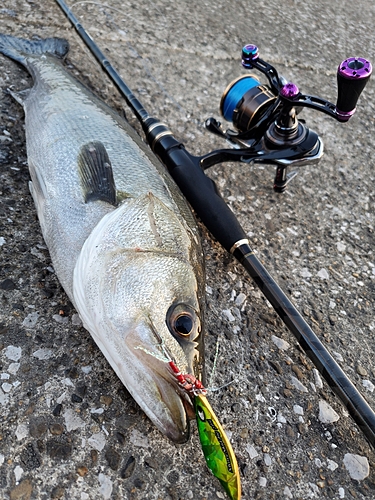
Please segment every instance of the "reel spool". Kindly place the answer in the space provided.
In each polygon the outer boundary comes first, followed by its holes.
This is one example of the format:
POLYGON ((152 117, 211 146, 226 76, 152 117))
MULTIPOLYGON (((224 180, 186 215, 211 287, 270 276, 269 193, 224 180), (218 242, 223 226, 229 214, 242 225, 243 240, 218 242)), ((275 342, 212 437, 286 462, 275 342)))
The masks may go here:
POLYGON ((245 75, 236 79, 229 84, 223 93, 220 104, 220 110, 222 115, 227 121, 232 122, 238 131, 243 132, 247 131, 258 122, 270 106, 275 102, 277 98, 268 87, 264 85, 252 75, 245 75))

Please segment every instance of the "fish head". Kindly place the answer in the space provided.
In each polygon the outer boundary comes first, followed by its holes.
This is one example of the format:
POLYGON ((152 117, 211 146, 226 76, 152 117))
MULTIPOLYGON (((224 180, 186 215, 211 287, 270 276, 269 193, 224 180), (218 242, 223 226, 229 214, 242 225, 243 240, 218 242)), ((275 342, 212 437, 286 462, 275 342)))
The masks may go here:
POLYGON ((75 304, 85 326, 89 331, 120 379, 147 415, 162 432, 173 441, 179 443, 185 442, 189 436, 189 410, 190 400, 178 383, 169 366, 169 362, 173 361, 183 373, 190 373, 201 380, 203 371, 203 292, 203 267, 199 244, 180 218, 151 194, 126 203, 104 217, 85 243, 75 268, 74 285, 74 296, 75 304))

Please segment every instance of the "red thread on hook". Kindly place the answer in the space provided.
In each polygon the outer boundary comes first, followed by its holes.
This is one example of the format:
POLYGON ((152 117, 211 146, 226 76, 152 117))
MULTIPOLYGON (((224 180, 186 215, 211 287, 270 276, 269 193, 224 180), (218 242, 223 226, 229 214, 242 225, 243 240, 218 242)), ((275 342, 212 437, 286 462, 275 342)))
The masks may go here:
POLYGON ((196 396, 199 394, 205 395, 207 392, 203 385, 194 375, 190 374, 182 374, 178 368, 173 361, 170 361, 169 364, 181 387, 182 387, 191 395, 196 396))

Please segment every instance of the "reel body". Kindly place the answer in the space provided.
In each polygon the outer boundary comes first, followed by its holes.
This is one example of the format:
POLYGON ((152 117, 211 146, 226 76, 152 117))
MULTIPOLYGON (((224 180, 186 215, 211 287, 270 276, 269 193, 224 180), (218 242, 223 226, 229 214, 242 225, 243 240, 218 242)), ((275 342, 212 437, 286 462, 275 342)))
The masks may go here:
POLYGON ((287 185, 296 173, 286 173, 289 165, 299 166, 318 162, 323 154, 323 142, 317 133, 309 129, 297 116, 305 106, 325 113, 340 122, 347 122, 355 112, 358 99, 372 73, 371 63, 364 58, 352 57, 345 60, 339 65, 337 73, 338 97, 336 105, 320 97, 301 94, 297 85, 279 76, 275 68, 259 58, 258 48, 254 45, 246 45, 242 50, 242 65, 247 69, 256 69, 267 77, 269 85, 264 85, 252 74, 239 77, 230 83, 223 93, 220 104, 220 111, 225 120, 232 122, 236 130, 224 130, 219 122, 213 118, 206 119, 206 128, 226 139, 236 151, 221 150, 210 153, 200 159, 203 170, 221 161, 238 161, 246 163, 254 162, 276 164, 276 171, 274 189, 279 192, 285 191, 287 185))

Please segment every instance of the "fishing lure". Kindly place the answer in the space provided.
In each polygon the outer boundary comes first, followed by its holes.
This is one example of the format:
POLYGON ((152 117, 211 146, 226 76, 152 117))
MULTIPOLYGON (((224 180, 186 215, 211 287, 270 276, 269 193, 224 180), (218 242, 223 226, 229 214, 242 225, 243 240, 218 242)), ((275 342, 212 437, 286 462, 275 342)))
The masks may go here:
POLYGON ((174 363, 170 360, 169 364, 180 385, 193 399, 199 436, 203 452, 207 465, 212 472, 214 476, 218 478, 231 500, 240 500, 241 496, 241 488, 239 472, 237 461, 232 447, 227 436, 206 397, 207 391, 199 380, 190 374, 182 374, 174 363))

